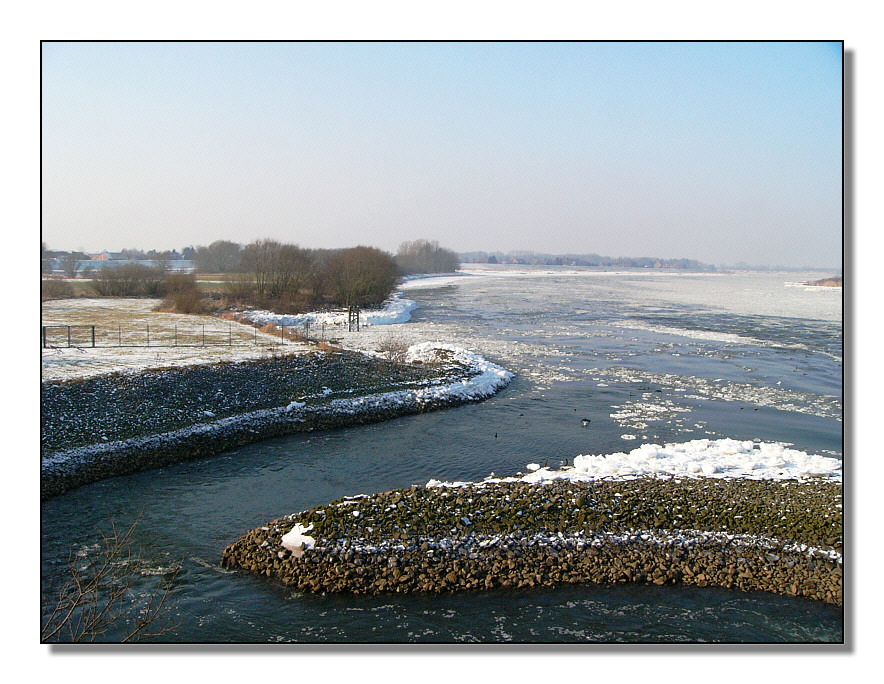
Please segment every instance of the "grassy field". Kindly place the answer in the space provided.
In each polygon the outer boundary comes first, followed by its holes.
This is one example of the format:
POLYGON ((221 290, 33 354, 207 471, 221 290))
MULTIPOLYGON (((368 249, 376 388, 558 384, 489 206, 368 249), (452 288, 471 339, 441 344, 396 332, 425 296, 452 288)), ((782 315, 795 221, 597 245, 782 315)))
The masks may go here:
POLYGON ((49 326, 45 333, 46 347, 42 349, 42 379, 79 378, 116 371, 188 365, 211 362, 253 359, 312 350, 315 346, 280 338, 280 334, 258 331, 252 326, 217 317, 167 313, 156 310, 161 300, 151 299, 90 298, 51 300, 42 303, 41 326, 49 326), (70 345, 67 326, 90 326, 70 329, 70 345))

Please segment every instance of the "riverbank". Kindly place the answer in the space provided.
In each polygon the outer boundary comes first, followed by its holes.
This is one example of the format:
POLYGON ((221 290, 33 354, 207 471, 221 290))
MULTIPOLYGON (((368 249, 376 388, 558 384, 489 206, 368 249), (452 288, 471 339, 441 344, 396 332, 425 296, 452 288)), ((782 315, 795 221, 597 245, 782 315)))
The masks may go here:
POLYGON ((383 593, 442 592, 557 585, 571 583, 612 584, 634 582, 724 587, 797 596, 842 606, 842 526, 840 481, 715 478, 638 477, 633 479, 584 481, 550 480, 542 482, 504 481, 465 484, 455 487, 432 486, 347 498, 278 519, 249 532, 223 551, 222 564, 267 576, 303 592, 370 594, 383 593))
POLYGON ((839 288, 843 287, 843 276, 837 275, 836 276, 805 282, 804 284, 808 286, 821 287, 835 287, 839 288))
POLYGON ((249 443, 296 432, 333 429, 392 419, 401 416, 451 407, 489 397, 510 382, 511 374, 475 355, 458 348, 429 343, 411 346, 401 364, 378 356, 342 350, 317 352, 268 359, 120 373, 73 381, 41 383, 41 497, 45 499, 90 482, 182 461, 211 456, 249 443))

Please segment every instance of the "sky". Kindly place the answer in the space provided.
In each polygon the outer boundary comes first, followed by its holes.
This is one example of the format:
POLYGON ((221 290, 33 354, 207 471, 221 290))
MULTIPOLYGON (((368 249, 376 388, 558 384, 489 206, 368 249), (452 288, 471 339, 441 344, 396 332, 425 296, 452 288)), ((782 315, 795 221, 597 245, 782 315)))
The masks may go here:
MULTIPOLYGON (((189 190, 219 181, 198 212, 181 200, 188 194, 176 187, 168 196, 145 197, 137 184, 129 184, 121 199, 111 191, 138 166, 121 155, 139 141, 138 132, 122 119, 97 138, 113 112, 127 107, 141 114, 165 114, 149 127, 162 144, 178 145, 171 120, 180 123, 180 129, 199 132, 212 113, 196 100, 174 107, 194 82, 200 86, 192 93, 204 101, 207 90, 221 98, 217 79, 213 87, 208 77, 222 80, 229 75, 237 87, 249 90, 273 77, 269 73, 251 83, 242 80, 242 70, 255 61, 246 57, 213 62, 205 57, 172 67, 168 57, 125 58, 132 72, 129 84, 116 55, 92 56, 89 60, 58 50, 53 60, 41 55, 40 41, 52 38, 546 39, 639 38, 789 39, 825 38, 845 41, 853 66, 849 95, 849 230, 844 244, 847 394, 853 397, 845 421, 848 454, 874 453, 880 447, 880 387, 884 384, 884 357, 875 346, 880 339, 881 159, 884 156, 884 120, 880 83, 884 74, 884 45, 876 5, 865 0, 772 3, 770 0, 746 0, 736 8, 707 0, 633 0, 631 3, 568 3, 567 0, 547 0, 543 3, 446 0, 445 4, 384 1, 333 3, 261 0, 246 5, 215 0, 211 6, 197 7, 199 2, 156 0, 143 8, 139 3, 86 0, 70 4, 61 0, 11 4, 5 11, 4 40, 4 151, 8 154, 0 168, 6 203, 12 211, 4 213, 4 235, 12 245, 9 254, 24 255, 10 282, 35 284, 33 265, 26 267, 27 253, 36 259, 36 233, 58 249, 115 249, 130 245, 150 249, 209 242, 223 236, 241 242, 272 233, 258 203, 273 200, 275 206, 286 198, 270 197, 266 190, 253 199, 223 193, 239 188, 232 181, 222 185, 223 168, 212 168, 201 176, 179 166, 199 146, 219 157, 225 144, 230 156, 235 156, 234 139, 214 141, 213 145, 197 136, 181 142, 182 155, 141 140, 153 155, 177 158, 175 180, 185 179, 189 190), (83 185, 89 174, 103 170, 95 186, 83 185), (129 204, 150 205, 153 213, 131 211, 129 204), (118 99, 135 91, 142 94, 128 103, 118 99), (167 87, 161 88, 153 78, 162 71, 167 87), (157 217, 161 205, 169 215, 157 217), (75 140, 83 149, 72 153, 75 140), (156 134, 162 122, 165 137, 156 134)), ((594 184, 597 178, 582 185, 565 235, 556 234, 564 211, 516 240, 489 220, 506 207, 485 204, 485 213, 460 225, 449 213, 438 215, 437 206, 448 212, 464 198, 442 197, 415 218, 405 240, 417 235, 449 244, 459 250, 504 248, 555 250, 561 241, 577 252, 686 254, 712 262, 837 262, 831 256, 841 252, 840 215, 832 208, 839 200, 840 161, 833 149, 840 145, 839 59, 821 48, 811 52, 803 45, 800 58, 773 54, 774 46, 748 44, 744 60, 730 53, 705 61, 658 55, 639 66, 672 75, 651 92, 646 70, 630 75, 636 61, 610 53, 604 59, 584 59, 585 70, 569 74, 581 84, 547 112, 572 108, 581 98, 598 113, 628 112, 627 103, 642 100, 641 83, 649 99, 676 96, 673 106, 678 110, 678 96, 692 97, 685 118, 720 131, 720 141, 708 149, 685 132, 678 166, 654 170, 655 157, 636 167, 635 178, 652 182, 638 173, 652 168, 665 183, 676 184, 677 174, 691 168, 684 160, 696 161, 682 192, 669 203, 696 208, 668 215, 675 222, 683 219, 687 227, 667 235, 637 226, 635 213, 649 196, 615 206, 594 184), (741 103, 763 101, 755 116, 769 115, 767 124, 758 118, 757 137, 747 131, 752 113, 744 111, 737 138, 727 136, 741 103), (745 221, 729 212, 740 197, 760 196, 768 203, 745 221), (754 161, 773 156, 797 175, 783 176, 765 165, 738 175, 754 161), (806 178, 801 203, 789 198, 789 193, 769 192, 780 184, 806 178), (806 135, 793 122, 813 115, 826 135, 806 135), (713 160, 723 140, 733 159, 713 160), (739 175, 736 191, 717 181, 739 175), (769 147, 747 144, 774 137, 779 144, 769 147), (595 216, 597 207, 609 201, 607 216, 595 216), (610 74, 627 75, 610 90, 610 74), (617 208, 630 218, 608 221, 617 208), (717 98, 702 93, 711 81, 717 98), (770 74, 782 68, 782 79, 770 81, 770 74), (715 75, 732 74, 729 84, 715 75), (810 167, 803 163, 807 157, 817 161, 810 167), (824 208, 818 204, 821 197, 829 198, 824 208), (722 207, 712 202, 723 196, 722 207)), ((726 681, 744 681, 748 675, 794 677, 796 673, 825 679, 859 676, 877 663, 878 641, 870 618, 880 613, 878 593, 864 595, 867 610, 848 609, 847 649, 836 649, 822 658, 771 658, 741 651, 727 654, 715 652, 716 676, 726 681)), ((401 238, 396 224, 375 215, 370 222, 364 206, 351 210, 366 230, 356 236, 342 231, 349 226, 336 223, 335 232, 321 235, 317 230, 295 231, 317 217, 329 225, 319 208, 308 215, 303 204, 322 203, 329 210, 327 197, 291 194, 299 187, 293 179, 286 202, 299 201, 298 211, 286 213, 282 238, 304 244, 351 245, 354 240, 394 249, 401 238), (371 232, 372 225, 384 224, 380 233, 371 232)), ((534 682, 557 664, 533 652, 530 657, 496 658, 491 665, 474 654, 420 653, 422 673, 438 681, 481 671, 534 682)), ((154 682, 172 669, 229 676, 232 672, 250 676, 255 668, 250 658, 198 658, 187 663, 177 656, 174 663, 155 653, 126 655, 136 662, 129 679, 154 682)), ((875 530, 877 484, 882 480, 881 461, 852 459, 845 483, 855 493, 853 524, 856 539, 875 530)), ((695 667, 698 653, 643 654, 644 657, 595 659, 592 667, 618 677, 625 670, 668 682, 683 678, 684 667, 695 667)), ((17 626, 22 621, 7 621, 6 643, 15 643, 14 657, 31 665, 36 657, 43 670, 76 682, 94 677, 92 668, 70 669, 70 664, 24 636, 17 626)), ((381 665, 399 666, 404 653, 349 654, 346 665, 356 674, 381 665)), ((11 363, 11 383, 31 393, 27 405, 38 406, 37 386, 27 363, 11 363)), ((874 545, 857 547, 853 586, 867 578, 862 571, 880 565, 880 550, 874 545)), ((33 422, 13 436, 20 452, 36 454, 37 411, 29 411, 33 422)), ((319 59, 303 60, 300 69, 313 69, 308 86, 333 101, 337 92, 316 70, 319 59)), ((327 676, 329 662, 325 654, 299 654, 298 671, 327 676)), ((286 93, 304 98, 296 122, 312 111, 317 128, 325 122, 304 91, 280 86, 274 97, 283 98, 286 93)), ((11 530, 17 545, 37 553, 40 535, 26 525, 11 530)), ((632 110, 645 129, 678 121, 671 115, 665 121, 654 121, 655 108, 632 110)), ((598 140, 612 133, 602 127, 600 115, 575 128, 598 140)), ((618 140, 637 155, 636 145, 652 146, 649 135, 635 139, 620 131, 609 144, 616 147, 618 140)), ((623 173, 629 156, 590 159, 600 170, 618 164, 623 173)), ((464 139, 438 142, 440 156, 463 152, 464 139)), ((524 198, 514 186, 508 200, 537 205, 541 200, 533 186, 524 198)), ((21 486, 7 500, 19 509, 36 500, 23 495, 21 486)), ((418 100, 410 97, 394 113, 401 114, 396 123, 417 124, 404 116, 418 100)), ((272 119, 267 97, 255 115, 261 125, 272 119)), ((24 336, 15 337, 20 359, 34 351, 24 336)), ((501 111, 501 119, 526 127, 534 121, 501 111)), ((556 80, 541 85, 552 88, 566 81, 564 65, 555 65, 556 80)), ((15 601, 16 615, 31 615, 31 601, 15 601)), ((414 142, 399 137, 386 141, 389 152, 414 142)), ((458 102, 451 100, 452 88, 438 107, 449 113, 458 102)), ((302 183, 305 173, 292 162, 286 170, 302 183)), ((464 113, 460 125, 469 128, 478 107, 464 113)), ((531 176, 532 169, 504 168, 510 174, 531 176)), ((545 149, 547 165, 542 168, 549 173, 555 150, 545 149)), ((378 59, 366 58, 352 67, 364 70, 378 59)), ((403 63, 410 69, 420 68, 420 61, 409 56, 403 63)), ((103 653, 82 655, 97 667, 103 653)), ((151 179, 150 192, 158 191, 162 173, 151 179)), ((17 572, 25 586, 34 576, 26 570, 17 572)), ((476 149, 468 159, 506 162, 481 156, 476 149)), ((271 137, 275 131, 253 130, 250 135, 271 137)), ((392 96, 397 90, 388 80, 383 95, 392 96)), ((39 307, 28 308, 35 328, 39 307)), ((343 213, 350 198, 331 208, 343 213)), ((483 177, 476 194, 494 179, 483 177)), ((521 64, 516 58, 501 59, 503 64, 521 64)), ((8 481, 25 481, 33 471, 8 481)), ((466 75, 478 78, 475 64, 466 75)), ((331 168, 334 160, 328 157, 324 168, 331 168)), ((296 128, 283 127, 290 137, 296 128)), ((554 179, 543 179, 545 189, 554 179)))
POLYGON ((709 264, 839 268, 842 260, 842 43, 838 42, 560 42, 43 42, 41 51, 42 241, 59 250, 182 249, 224 239, 243 244, 267 237, 313 249, 371 245, 394 253, 404 240, 429 239, 457 252, 525 250, 544 253, 696 259, 709 264))

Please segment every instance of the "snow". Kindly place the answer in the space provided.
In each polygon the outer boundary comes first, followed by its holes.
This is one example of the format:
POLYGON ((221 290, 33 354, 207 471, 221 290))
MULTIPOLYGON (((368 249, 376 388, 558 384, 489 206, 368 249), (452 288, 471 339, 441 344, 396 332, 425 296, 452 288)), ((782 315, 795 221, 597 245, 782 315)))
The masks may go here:
POLYGON ((436 288, 461 282, 467 278, 476 277, 480 274, 462 272, 457 273, 433 274, 427 274, 408 276, 400 283, 400 289, 404 290, 425 289, 436 288))
POLYGON ((47 326, 96 325, 97 346, 74 347, 52 346, 42 349, 41 380, 68 380, 124 372, 138 372, 152 368, 182 367, 219 362, 239 362, 271 357, 276 354, 298 354, 313 351, 314 346, 287 340, 282 343, 278 335, 265 334, 248 325, 236 322, 196 315, 164 313, 155 310, 160 303, 157 299, 109 298, 85 298, 47 301, 41 304, 41 324, 47 326), (174 329, 191 336, 186 344, 171 347, 169 336, 174 329), (194 343, 194 336, 200 339, 204 330, 208 341, 206 345, 194 343), (127 346, 144 344, 149 326, 151 346, 127 346), (118 325, 123 342, 118 344, 118 325))
MULTIPOLYGON (((83 323, 96 324, 100 330, 116 330, 119 320, 128 321, 133 330, 143 333, 147 328, 172 330, 177 326, 194 330, 214 329, 209 339, 220 339, 222 343, 203 346, 118 346, 115 342, 102 339, 96 347, 53 347, 42 350, 42 380, 62 380, 122 372, 136 372, 150 368, 191 366, 204 363, 235 362, 269 357, 276 353, 305 353, 316 350, 314 346, 287 340, 281 342, 279 336, 255 331, 252 326, 201 316, 154 312, 158 299, 94 299, 56 300, 42 304, 42 325, 62 326, 83 323), (232 330, 237 344, 227 346, 228 329, 232 330)), ((278 314, 268 311, 249 311, 243 317, 260 327, 269 323, 288 328, 325 325, 345 332, 348 328, 348 312, 313 312, 295 316, 278 314)), ((399 291, 389 298, 381 309, 360 311, 360 326, 390 325, 408 322, 417 303, 403 297, 399 291)))
MULTIPOLYGON (((254 310, 244 312, 243 317, 255 324, 261 326, 272 323, 278 326, 292 327, 315 326, 319 325, 347 327, 349 322, 347 311, 310 312, 296 315, 280 314, 264 310, 254 310)), ((418 307, 416 302, 402 298, 401 292, 396 292, 386 301, 381 309, 366 309, 360 310, 360 325, 390 325, 408 322, 411 318, 411 312, 418 307)))
POLYGON ((426 342, 410 346, 406 354, 406 362, 432 363, 438 361, 440 351, 452 360, 467 366, 479 374, 465 381, 461 381, 447 385, 422 389, 420 396, 427 399, 450 397, 471 400, 485 398, 492 395, 507 385, 513 377, 512 373, 488 361, 479 355, 452 345, 435 342, 426 342))
MULTIPOLYGON (((112 456, 127 448, 146 449, 155 448, 165 442, 187 438, 191 436, 233 429, 250 429, 264 422, 282 417, 290 421, 302 420, 312 414, 325 413, 356 415, 411 405, 421 406, 437 401, 476 401, 489 397, 507 385, 514 375, 476 354, 454 346, 428 342, 410 347, 405 358, 412 362, 435 363, 446 360, 464 364, 471 375, 468 379, 446 384, 430 385, 409 389, 334 400, 314 405, 295 399, 284 407, 258 410, 225 418, 210 416, 210 411, 201 411, 205 416, 213 418, 212 422, 193 425, 164 434, 143 436, 120 441, 93 444, 43 456, 41 460, 43 472, 75 469, 85 460, 112 456)), ((326 396, 331 392, 325 388, 320 394, 300 397, 303 401, 326 396)))
MULTIPOLYGON (((645 444, 627 453, 623 452, 601 455, 579 455, 574 458, 574 464, 560 469, 540 468, 535 464, 527 464, 528 473, 506 478, 485 478, 484 483, 512 482, 541 483, 557 480, 588 481, 599 479, 630 479, 640 477, 699 477, 791 480, 792 479, 825 478, 842 481, 842 462, 835 458, 811 454, 790 448, 784 444, 722 439, 718 440, 700 439, 682 443, 670 443, 665 445, 645 444)), ((459 482, 444 482, 434 479, 427 482, 428 487, 456 487, 481 483, 459 482)))
POLYGON ((312 523, 306 527, 299 523, 294 525, 294 527, 285 535, 281 538, 282 546, 291 551, 295 557, 300 558, 303 554, 304 550, 313 548, 315 544, 315 538, 305 534, 313 529, 312 523))

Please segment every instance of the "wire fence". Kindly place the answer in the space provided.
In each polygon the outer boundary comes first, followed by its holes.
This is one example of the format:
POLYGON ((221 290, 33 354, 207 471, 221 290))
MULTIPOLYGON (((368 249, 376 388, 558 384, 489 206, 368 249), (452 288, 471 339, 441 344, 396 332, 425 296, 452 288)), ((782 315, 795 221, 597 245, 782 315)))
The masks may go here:
POLYGON ((230 322, 226 327, 216 325, 180 326, 176 324, 169 326, 145 324, 143 328, 120 324, 116 328, 91 325, 41 325, 41 345, 43 349, 73 347, 79 348, 118 347, 171 347, 270 346, 305 341, 326 341, 326 324, 317 325, 277 326, 273 333, 230 322))

